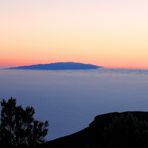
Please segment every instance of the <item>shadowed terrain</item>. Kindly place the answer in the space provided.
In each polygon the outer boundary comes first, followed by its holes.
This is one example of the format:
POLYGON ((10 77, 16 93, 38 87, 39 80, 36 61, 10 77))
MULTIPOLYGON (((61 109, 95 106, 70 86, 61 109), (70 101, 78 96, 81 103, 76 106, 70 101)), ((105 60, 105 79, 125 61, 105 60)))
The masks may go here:
POLYGON ((93 122, 86 128, 78 132, 71 135, 67 136, 54 140, 48 142, 44 144, 44 147, 55 148, 63 147, 64 148, 116 148, 135 147, 144 148, 148 146, 148 141, 147 143, 148 137, 148 112, 126 112, 120 113, 114 112, 116 113, 111 113, 97 116, 93 122))

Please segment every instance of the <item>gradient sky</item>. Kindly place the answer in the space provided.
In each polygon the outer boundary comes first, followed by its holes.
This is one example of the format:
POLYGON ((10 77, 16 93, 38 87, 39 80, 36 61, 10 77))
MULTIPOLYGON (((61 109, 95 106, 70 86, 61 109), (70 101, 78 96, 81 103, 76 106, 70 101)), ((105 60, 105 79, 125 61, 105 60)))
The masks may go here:
POLYGON ((71 61, 89 63, 100 65, 107 67, 140 68, 148 68, 148 0, 0 0, 0 66, 29 65, 29 64, 46 63, 61 61, 71 61))

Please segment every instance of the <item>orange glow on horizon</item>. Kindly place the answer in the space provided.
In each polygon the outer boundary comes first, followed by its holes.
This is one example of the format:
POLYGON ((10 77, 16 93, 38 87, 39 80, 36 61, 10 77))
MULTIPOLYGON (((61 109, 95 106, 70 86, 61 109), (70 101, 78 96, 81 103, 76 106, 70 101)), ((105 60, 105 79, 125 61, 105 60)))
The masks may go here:
POLYGON ((0 16, 1 20, 0 29, 0 67, 27 65, 37 64, 41 63, 62 62, 69 61, 87 63, 99 65, 111 68, 135 68, 148 69, 148 62, 147 58, 148 54, 148 43, 147 39, 148 33, 148 8, 147 10, 148 0, 117 0, 107 1, 77 0, 73 1, 67 0, 56 0, 52 1, 44 0, 40 1, 36 0, 28 0, 24 1, 14 0, 7 0, 0 3, 0 16))

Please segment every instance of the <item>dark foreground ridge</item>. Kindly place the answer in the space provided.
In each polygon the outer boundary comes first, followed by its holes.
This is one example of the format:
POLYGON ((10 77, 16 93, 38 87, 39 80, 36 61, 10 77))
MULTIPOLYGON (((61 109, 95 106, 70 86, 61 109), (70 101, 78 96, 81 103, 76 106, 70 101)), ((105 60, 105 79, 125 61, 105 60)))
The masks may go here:
POLYGON ((93 65, 91 64, 87 64, 72 62, 59 62, 55 63, 45 64, 40 64, 27 66, 13 67, 8 69, 26 70, 83 70, 96 69, 102 67, 100 66, 93 65))
POLYGON ((41 146, 45 147, 54 148, 106 148, 136 148, 134 147, 140 148, 144 148, 148 147, 148 112, 127 112, 119 113, 115 112, 113 113, 105 114, 97 116, 93 122, 86 128, 78 132, 71 135, 47 142, 41 146))

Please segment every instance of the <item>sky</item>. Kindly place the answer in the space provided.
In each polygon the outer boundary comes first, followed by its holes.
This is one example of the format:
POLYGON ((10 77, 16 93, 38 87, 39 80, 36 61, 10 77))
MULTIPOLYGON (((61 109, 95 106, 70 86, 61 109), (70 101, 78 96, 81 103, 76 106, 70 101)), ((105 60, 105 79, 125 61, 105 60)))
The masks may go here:
POLYGON ((7 66, 26 65, 42 63, 47 63, 63 61, 70 61, 88 63, 99 65, 106 67, 135 68, 144 68, 148 69, 148 0, 0 0, 0 66, 2 67, 7 66))

